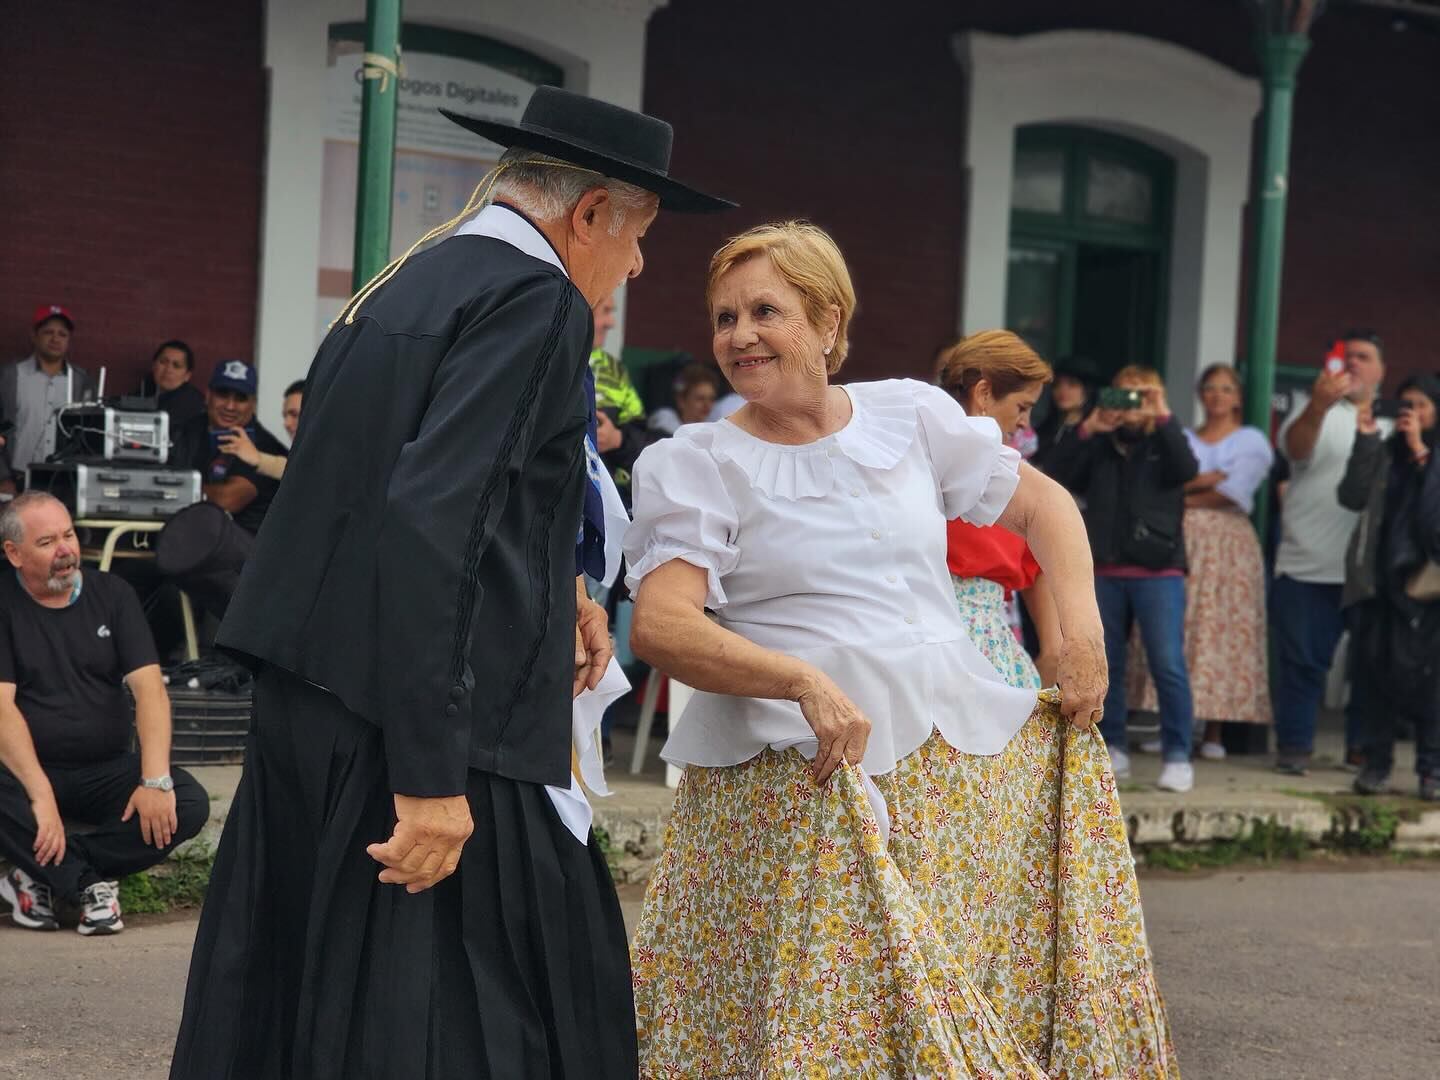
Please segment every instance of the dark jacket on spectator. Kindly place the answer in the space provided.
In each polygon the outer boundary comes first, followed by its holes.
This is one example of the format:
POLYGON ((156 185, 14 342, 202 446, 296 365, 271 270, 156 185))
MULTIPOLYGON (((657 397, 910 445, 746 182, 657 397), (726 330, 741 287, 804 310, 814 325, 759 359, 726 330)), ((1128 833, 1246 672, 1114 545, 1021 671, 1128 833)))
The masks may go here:
POLYGON ((1424 465, 1415 465, 1401 435, 1384 440, 1377 434, 1359 435, 1337 494, 1342 506, 1362 513, 1348 550, 1343 602, 1351 607, 1352 647, 1359 661, 1373 667, 1390 693, 1408 701, 1433 700, 1440 671, 1440 603, 1423 603, 1406 596, 1405 585, 1427 560, 1440 560, 1440 467, 1433 452, 1424 465))
POLYGON ((1152 570, 1187 569, 1182 524, 1184 509, 1183 485, 1197 474, 1198 465, 1178 421, 1173 417, 1135 442, 1125 443, 1117 433, 1082 438, 1074 428, 1062 435, 1049 462, 1049 475, 1085 501, 1084 516, 1095 564, 1137 566, 1152 570))
POLYGON ((1412 464, 1400 435, 1384 440, 1378 433, 1358 435, 1337 494, 1341 506, 1361 514, 1347 551, 1343 601, 1346 606, 1376 597, 1382 592, 1403 594, 1405 581, 1429 559, 1440 558, 1440 468, 1435 468, 1436 457, 1433 453, 1424 467, 1412 464))
POLYGON ((172 439, 179 428, 194 417, 206 413, 206 402, 204 393, 189 381, 172 390, 159 392, 151 376, 147 375, 141 380, 139 395, 154 398, 159 409, 169 414, 172 439))

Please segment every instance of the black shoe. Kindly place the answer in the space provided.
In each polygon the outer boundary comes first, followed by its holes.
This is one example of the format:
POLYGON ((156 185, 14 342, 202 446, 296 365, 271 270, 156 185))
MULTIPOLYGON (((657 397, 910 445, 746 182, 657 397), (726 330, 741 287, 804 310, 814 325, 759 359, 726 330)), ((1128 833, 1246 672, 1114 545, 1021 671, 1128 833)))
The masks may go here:
POLYGON ((1388 781, 1388 773, 1383 773, 1366 768, 1357 775, 1353 783, 1353 788, 1356 793, 1363 795, 1378 795, 1383 794, 1387 791, 1388 781))
POLYGON ((1419 778, 1418 796, 1421 800, 1435 802, 1440 800, 1440 777, 1431 775, 1419 778))
POLYGON ((1274 766, 1274 771, 1282 775, 1301 777, 1308 776, 1308 759, 1301 757, 1290 757, 1280 756, 1274 766))

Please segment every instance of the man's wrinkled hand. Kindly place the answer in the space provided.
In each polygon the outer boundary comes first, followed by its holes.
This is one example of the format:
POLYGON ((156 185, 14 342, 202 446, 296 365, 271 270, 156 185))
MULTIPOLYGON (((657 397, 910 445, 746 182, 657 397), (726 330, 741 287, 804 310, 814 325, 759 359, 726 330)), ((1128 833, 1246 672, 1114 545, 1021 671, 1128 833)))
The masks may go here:
POLYGON ((143 842, 162 850, 170 844, 178 827, 175 793, 142 787, 135 788, 121 816, 122 822, 128 822, 132 816, 138 815, 143 842))
POLYGON ((582 594, 577 599, 576 656, 576 669, 572 696, 577 696, 586 689, 594 690, 602 679, 609 664, 613 651, 608 624, 608 617, 603 607, 582 594))
POLYGON ((454 873, 458 866, 463 846, 474 828, 467 796, 424 798, 398 795, 393 797, 397 820, 389 841, 368 845, 367 853, 386 868, 379 873, 381 883, 405 885, 407 893, 415 894, 430 888, 454 873))

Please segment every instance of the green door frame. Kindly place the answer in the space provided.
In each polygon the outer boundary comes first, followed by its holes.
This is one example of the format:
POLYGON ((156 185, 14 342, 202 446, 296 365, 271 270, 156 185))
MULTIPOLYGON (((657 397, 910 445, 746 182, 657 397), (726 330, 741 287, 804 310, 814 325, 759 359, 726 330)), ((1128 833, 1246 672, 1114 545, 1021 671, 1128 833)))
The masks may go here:
POLYGON ((1063 250, 1061 295, 1057 303, 1056 356, 1064 356, 1072 350, 1077 250, 1082 245, 1152 252, 1156 254, 1159 276, 1153 346, 1153 365, 1164 373, 1168 335, 1169 265, 1174 184, 1174 162, 1168 155, 1136 140, 1090 128, 1062 125, 1028 125, 1017 130, 1014 150, 1059 150, 1063 156, 1062 210, 1057 214, 1011 209, 1010 245, 1063 250), (1097 218, 1084 212, 1087 183, 1086 161, 1093 156, 1115 161, 1146 173, 1152 181, 1152 221, 1148 224, 1129 224, 1097 218))

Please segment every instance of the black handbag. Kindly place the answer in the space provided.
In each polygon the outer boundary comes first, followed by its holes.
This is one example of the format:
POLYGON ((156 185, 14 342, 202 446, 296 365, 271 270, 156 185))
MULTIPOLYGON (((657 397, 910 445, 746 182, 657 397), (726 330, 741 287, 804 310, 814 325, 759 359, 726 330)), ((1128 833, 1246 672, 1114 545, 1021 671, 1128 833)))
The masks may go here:
POLYGON ((1123 547, 1123 553, 1127 562, 1148 569, 1167 569, 1174 564, 1179 539, 1174 532, 1147 522, 1138 516, 1133 522, 1123 547))

